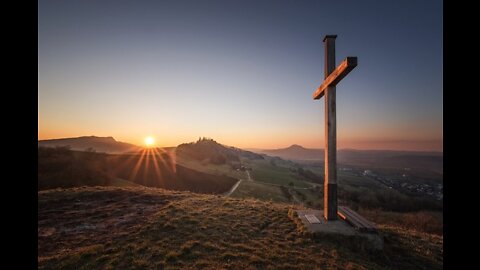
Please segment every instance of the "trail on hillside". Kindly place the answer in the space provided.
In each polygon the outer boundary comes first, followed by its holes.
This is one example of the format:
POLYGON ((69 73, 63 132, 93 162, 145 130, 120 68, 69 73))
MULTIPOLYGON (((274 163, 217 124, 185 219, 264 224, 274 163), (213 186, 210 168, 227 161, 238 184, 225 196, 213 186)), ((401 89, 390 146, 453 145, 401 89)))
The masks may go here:
POLYGON ((250 175, 249 171, 248 170, 246 171, 247 175, 248 179, 247 177, 248 181, 253 181, 253 180, 250 175))
POLYGON ((239 179, 237 183, 231 188, 231 190, 226 193, 225 192, 225 196, 227 196, 227 197, 231 195, 238 187, 242 181, 242 179, 239 179))
MULTIPOLYGON (((236 190, 243 180, 244 179, 239 179, 237 183, 226 193, 225 192, 225 196, 229 197, 236 190)), ((252 180, 248 170, 246 171, 247 177, 247 179, 245 180, 253 182, 253 178, 252 180)))

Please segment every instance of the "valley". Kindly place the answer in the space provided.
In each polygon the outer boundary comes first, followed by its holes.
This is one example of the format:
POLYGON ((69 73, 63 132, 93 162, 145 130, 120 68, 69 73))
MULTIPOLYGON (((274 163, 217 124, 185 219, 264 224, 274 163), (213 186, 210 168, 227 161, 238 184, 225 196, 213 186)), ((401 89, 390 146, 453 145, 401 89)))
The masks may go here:
POLYGON ((84 151, 72 150, 68 146, 38 147, 39 222, 38 227, 39 269, 104 269, 156 267, 161 269, 167 266, 177 268, 239 268, 253 265, 261 269, 275 264, 277 269, 304 269, 311 265, 347 269, 395 269, 416 268, 441 269, 443 265, 443 199, 424 192, 416 193, 410 192, 411 187, 444 183, 430 167, 416 167, 406 171, 404 167, 373 166, 361 159, 355 164, 342 162, 338 171, 338 204, 350 207, 376 224, 386 239, 386 250, 377 257, 358 249, 344 247, 342 240, 314 239, 305 236, 296 226, 290 214, 291 209, 323 208, 323 163, 315 160, 292 160, 256 153, 222 145, 211 139, 201 138, 196 142, 184 144, 180 147, 150 148, 122 153, 97 152, 94 148, 84 151))

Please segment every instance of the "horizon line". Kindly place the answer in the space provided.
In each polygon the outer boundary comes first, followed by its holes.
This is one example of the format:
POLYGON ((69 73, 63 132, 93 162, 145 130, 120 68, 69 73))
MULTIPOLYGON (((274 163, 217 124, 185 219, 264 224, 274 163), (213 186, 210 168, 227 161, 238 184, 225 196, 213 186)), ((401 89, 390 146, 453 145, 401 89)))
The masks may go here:
MULTIPOLYGON (((348 148, 340 148, 336 151, 346 150, 361 151, 381 151, 404 152, 428 152, 443 153, 443 150, 420 150, 404 149, 400 150, 390 149, 364 149, 352 148, 346 147, 348 148)), ((230 147, 233 147, 249 151, 254 150, 281 150, 286 149, 292 146, 296 145, 308 150, 324 150, 324 148, 313 148, 305 147, 299 144, 294 143, 284 147, 276 148, 269 148, 247 147, 240 147, 219 143, 219 144, 230 147)), ((145 148, 136 144, 116 140, 113 136, 107 136, 85 135, 81 135, 83 136, 73 137, 52 138, 48 139, 37 139, 37 142, 44 141, 52 140, 75 139, 86 137, 107 138, 111 138, 120 143, 127 143, 137 147, 145 148)), ((157 148, 168 148, 177 147, 178 145, 173 146, 157 146, 157 148)), ((186 143, 192 143, 190 142, 183 142, 186 143)), ((194 142, 196 141, 191 141, 194 142)))

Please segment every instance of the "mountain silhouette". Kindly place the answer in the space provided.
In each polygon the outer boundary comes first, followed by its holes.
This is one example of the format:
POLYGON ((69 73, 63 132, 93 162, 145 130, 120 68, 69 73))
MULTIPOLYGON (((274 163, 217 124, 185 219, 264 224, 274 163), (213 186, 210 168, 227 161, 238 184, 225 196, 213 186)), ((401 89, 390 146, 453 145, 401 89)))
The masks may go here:
POLYGON ((276 149, 272 149, 258 150, 258 152, 273 156, 277 156, 285 159, 296 160, 316 160, 323 159, 324 152, 323 149, 309 149, 304 147, 297 144, 294 144, 286 148, 276 149))

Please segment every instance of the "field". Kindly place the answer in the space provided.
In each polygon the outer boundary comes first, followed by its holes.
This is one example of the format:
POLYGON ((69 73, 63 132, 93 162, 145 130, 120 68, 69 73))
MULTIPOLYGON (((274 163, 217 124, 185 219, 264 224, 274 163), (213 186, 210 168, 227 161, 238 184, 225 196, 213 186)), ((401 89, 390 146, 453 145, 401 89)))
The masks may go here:
POLYGON ((287 203, 291 201, 285 196, 280 187, 267 185, 263 183, 259 182, 251 181, 243 181, 239 186, 231 196, 231 197, 236 198, 242 198, 259 199, 264 201, 281 202, 285 202, 287 203))
POLYGON ((311 185, 302 180, 291 171, 289 167, 286 167, 279 164, 272 165, 271 158, 267 158, 264 160, 242 160, 247 166, 252 168, 251 174, 252 178, 256 181, 285 186, 288 186, 291 182, 296 187, 306 188, 311 186, 311 185))
POLYGON ((219 164, 203 163, 193 159, 182 156, 176 155, 176 163, 180 165, 197 171, 215 175, 222 175, 227 176, 238 179, 244 177, 244 173, 243 172, 232 169, 230 165, 226 164, 219 164))
POLYGON ((385 248, 383 252, 372 254, 366 251, 356 249, 341 240, 318 238, 314 239, 302 234, 288 215, 290 205, 256 200, 235 199, 217 195, 209 195, 150 188, 86 187, 43 191, 38 192, 38 257, 39 269, 228 269, 309 269, 313 267, 323 269, 443 269, 443 237, 407 230, 390 225, 379 224, 380 231, 385 237, 385 248))
MULTIPOLYGON (((247 157, 240 157, 238 161, 232 161, 222 164, 216 164, 176 155, 173 149, 156 157, 149 155, 144 156, 138 155, 111 155, 92 152, 82 152, 59 148, 39 148, 38 184, 40 190, 59 187, 64 188, 79 186, 146 186, 205 193, 226 194, 241 179, 240 185, 229 195, 234 198, 247 198, 301 206, 319 209, 323 209, 323 180, 323 168, 315 164, 301 164, 266 156, 262 159, 251 159, 247 157)), ((443 202, 431 198, 413 195, 391 187, 370 175, 365 175, 358 169, 341 167, 338 172, 338 197, 340 205, 345 205, 368 216, 372 221, 386 223, 390 220, 395 220, 399 227, 424 232, 443 234, 443 202)), ((395 174, 394 169, 387 169, 385 173, 395 174)))
POLYGON ((175 162, 175 155, 170 152, 156 152, 152 150, 130 154, 107 154, 88 151, 73 151, 63 147, 51 148, 38 147, 38 184, 39 190, 43 190, 55 188, 65 188, 81 186, 133 186, 138 185, 178 190, 185 190, 202 193, 226 193, 238 180, 228 176, 215 168, 210 171, 215 173, 207 173, 182 166, 175 162))
MULTIPOLYGON (((420 197, 410 196, 379 182, 372 177, 363 175, 357 170, 338 170, 338 192, 339 204, 348 206, 355 210, 360 212, 372 221, 387 224, 394 224, 405 229, 433 233, 443 235, 443 202, 420 197)), ((235 198, 251 198, 268 201, 293 204, 311 208, 323 209, 323 185, 303 180, 291 170, 299 164, 276 159, 273 166, 271 157, 265 157, 265 160, 241 160, 250 169, 251 181, 245 181, 245 176, 239 178, 243 180, 231 196, 235 198)), ((323 174, 323 168, 316 166, 304 166, 304 168, 318 174, 323 174)))

